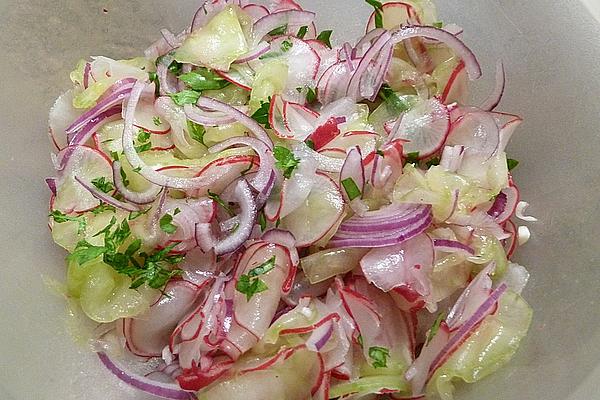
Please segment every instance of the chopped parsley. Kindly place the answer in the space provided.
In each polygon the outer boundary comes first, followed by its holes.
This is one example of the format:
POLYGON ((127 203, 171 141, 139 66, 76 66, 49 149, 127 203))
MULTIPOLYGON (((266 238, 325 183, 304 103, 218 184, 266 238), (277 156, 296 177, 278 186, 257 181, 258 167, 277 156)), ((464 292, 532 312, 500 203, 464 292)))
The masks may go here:
POLYGON ((150 72, 148 73, 149 79, 149 81, 155 84, 155 94, 158 98, 160 95, 160 82, 158 78, 158 76, 156 72, 150 72))
POLYGON ((341 181, 341 183, 350 201, 351 201, 361 196, 361 191, 354 180, 350 177, 347 178, 341 181))
POLYGON ((94 215, 98 215, 104 212, 108 211, 112 212, 116 212, 116 208, 113 206, 104 202, 100 202, 102 203, 98 206, 92 209, 91 211, 94 215))
POLYGON ((120 167, 120 175, 123 182, 123 185, 126 187, 128 187, 130 183, 124 170, 123 167, 120 167))
POLYGON ((275 146, 273 151, 274 157, 276 161, 275 165, 282 171, 285 178, 290 178, 294 170, 298 165, 301 160, 297 159, 291 151, 285 147, 281 146, 275 146))
POLYGON ((403 96, 399 96, 389 85, 383 84, 381 88, 379 93, 379 97, 385 102, 388 109, 392 113, 396 114, 408 111, 412 106, 411 102, 407 100, 407 97, 403 96))
POLYGON ((150 140, 151 133, 145 130, 141 129, 138 132, 137 141, 141 143, 142 143, 146 142, 150 140))
POLYGON ((286 24, 274 29, 267 34, 270 36, 277 36, 285 34, 288 28, 288 25, 286 24))
POLYGON ((383 28, 383 15, 382 11, 383 9, 383 5, 380 1, 376 0, 365 0, 368 4, 374 7, 375 11, 375 27, 378 28, 383 28))
POLYGON ((433 27, 440 29, 443 27, 443 22, 441 21, 437 21, 432 24, 433 27))
POLYGON ((264 125, 266 129, 271 129, 269 121, 269 115, 271 98, 269 96, 268 102, 261 101, 261 105, 259 109, 254 112, 251 117, 260 124, 264 125))
POLYGON ((110 154, 111 158, 115 161, 119 161, 120 157, 119 158, 119 153, 115 151, 111 151, 110 154))
POLYGON ((192 139, 204 145, 204 135, 206 131, 203 125, 198 124, 193 121, 189 120, 187 120, 188 133, 191 139, 192 139))
POLYGON ((106 178, 104 177, 100 177, 92 180, 91 183, 97 188, 104 193, 109 193, 115 189, 113 183, 106 178))
POLYGON ((425 345, 428 345, 438 332, 440 328, 441 323, 445 318, 445 317, 444 313, 440 313, 437 317, 435 321, 432 326, 428 332, 426 340, 425 345))
POLYGON ((321 42, 331 49, 332 47, 331 40, 332 30, 324 30, 326 31, 322 31, 317 37, 317 40, 321 42))
POLYGON ((138 211, 130 212, 128 219, 129 221, 134 220, 138 218, 143 215, 147 214, 150 210, 152 208, 148 208, 148 209, 140 211, 138 211))
POLYGON ((177 105, 182 106, 188 104, 196 104, 200 96, 200 93, 193 90, 188 89, 172 94, 168 94, 171 98, 177 105))
POLYGON ((310 104, 314 103, 317 99, 317 95, 315 89, 308 87, 307 89, 306 102, 310 104))
POLYGON ((258 218, 259 225, 261 229, 262 233, 263 232, 266 230, 267 224, 266 217, 264 213, 265 212, 260 212, 258 218))
POLYGON ((49 213, 49 217, 53 218, 54 222, 59 223, 64 223, 69 221, 78 223, 78 234, 85 232, 87 225, 87 219, 84 215, 74 216, 70 216, 65 214, 58 210, 54 210, 49 213))
POLYGON ((308 32, 308 26, 301 26, 296 36, 300 39, 304 39, 304 38, 308 32))
POLYGON ((509 159, 511 158, 507 159, 507 164, 509 172, 510 171, 514 170, 519 164, 519 161, 514 159, 509 159))
POLYGON ((179 76, 179 79, 188 85, 192 89, 199 92, 207 90, 217 90, 222 89, 231 84, 229 82, 217 74, 213 71, 206 68, 199 68, 191 72, 179 76))
POLYGON ((160 229, 164 232, 168 234, 174 234, 177 230, 177 226, 172 223, 173 219, 173 216, 169 214, 165 214, 160 218, 159 223, 160 229))
POLYGON ((276 257, 274 256, 265 262, 249 271, 248 274, 241 275, 236 285, 236 290, 241 293, 246 295, 247 301, 248 301, 256 294, 268 290, 268 286, 259 278, 259 276, 266 274, 275 268, 276 261, 276 257))
POLYGON ((213 200, 214 201, 226 211, 231 217, 235 216, 235 214, 229 205, 217 194, 213 193, 209 190, 208 190, 207 194, 209 198, 213 200))
POLYGON ((293 47, 293 43, 289 40, 284 40, 281 44, 280 49, 281 47, 282 52, 287 52, 293 47))
POLYGON ((372 365, 375 368, 387 368, 387 359, 389 356, 389 349, 382 347, 374 346, 369 348, 368 353, 370 358, 373 360, 372 365))
POLYGON ((169 72, 175 75, 179 75, 180 74, 182 70, 183 64, 173 60, 169 66, 168 69, 169 72))
POLYGON ((155 116, 154 115, 153 120, 154 125, 158 127, 159 126, 162 124, 161 118, 159 116, 155 116))
POLYGON ((151 142, 147 142, 142 144, 134 147, 137 153, 140 153, 151 150, 152 148, 152 144, 151 142))
POLYGON ((305 143, 310 149, 315 150, 315 145, 313 140, 309 139, 308 138, 305 142, 305 143))
POLYGON ((104 235, 104 246, 94 246, 86 241, 80 241, 73 252, 67 257, 69 261, 77 262, 80 266, 102 256, 103 262, 110 266, 116 271, 132 278, 131 288, 135 289, 146 283, 152 288, 161 289, 173 277, 180 274, 181 270, 170 268, 174 265, 180 263, 183 259, 183 255, 173 255, 169 254, 178 243, 173 244, 161 250, 149 255, 144 252, 139 252, 143 242, 139 239, 130 240, 124 252, 122 249, 131 237, 131 231, 126 219, 119 224, 114 216, 108 225, 94 236, 104 235))
POLYGON ((405 163, 416 164, 419 162, 419 152, 410 152, 412 153, 408 153, 405 158, 405 163))
POLYGON ((433 166, 437 166, 439 165, 441 160, 440 159, 439 157, 435 157, 426 162, 426 166, 429 168, 431 168, 433 166))

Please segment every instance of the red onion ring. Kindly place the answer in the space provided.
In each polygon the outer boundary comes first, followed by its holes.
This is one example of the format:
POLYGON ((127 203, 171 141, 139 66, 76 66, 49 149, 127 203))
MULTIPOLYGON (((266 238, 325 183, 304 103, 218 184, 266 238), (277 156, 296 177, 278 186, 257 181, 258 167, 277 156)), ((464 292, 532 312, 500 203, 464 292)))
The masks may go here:
POLYGON ((158 196, 163 188, 159 186, 153 185, 145 192, 135 192, 128 189, 125 185, 122 178, 120 173, 121 165, 120 161, 113 161, 113 169, 114 183, 116 188, 121 195, 128 201, 137 204, 142 205, 152 203, 158 196))
POLYGON ((165 41, 167 42, 170 47, 174 49, 180 46, 182 42, 175 36, 172 32, 165 28, 161 29, 160 28, 160 32, 165 41))
POLYGON ((247 182, 243 179, 239 180, 234 193, 241 210, 239 217, 239 225, 235 232, 215 244, 214 248, 216 255, 221 255, 233 252, 243 245, 246 240, 250 237, 257 215, 257 210, 255 201, 251 190, 247 182))
POLYGON ((497 107, 501 100, 503 96, 505 90, 506 84, 506 75, 504 66, 502 61, 499 60, 496 67, 496 83, 494 89, 487 99, 481 104, 480 109, 487 111, 492 111, 497 107))
POLYGON ((392 37, 391 42, 395 44, 407 39, 415 37, 424 37, 437 40, 445 44, 457 53, 465 63, 466 68, 469 78, 473 80, 480 78, 482 73, 480 65, 474 53, 458 38, 450 33, 438 28, 427 26, 405 26, 392 31, 392 37))
POLYGON ((83 145, 89 140, 99 127, 108 122, 119 120, 121 116, 122 107, 118 105, 103 112, 90 119, 86 125, 83 128, 73 135, 67 135, 72 137, 69 140, 69 145, 83 145))
POLYGON ((144 392, 167 399, 178 400, 191 400, 196 399, 195 393, 193 393, 182 390, 178 385, 173 384, 169 384, 153 381, 145 377, 126 371, 127 370, 117 364, 104 353, 101 352, 96 354, 104 366, 115 376, 122 381, 144 392))
POLYGON ((348 83, 346 91, 347 96, 357 100, 361 98, 360 87, 360 83, 363 76, 371 64, 372 61, 375 60, 382 50, 391 39, 392 37, 390 33, 386 31, 377 38, 371 47, 367 51, 360 61, 349 82, 348 83))
POLYGON ((438 239, 434 239, 433 242, 435 249, 439 251, 452 253, 459 252, 464 253, 469 256, 473 256, 476 252, 471 247, 464 244, 458 241, 452 240, 438 239))
POLYGON ((229 115, 220 112, 212 111, 205 111, 200 108, 190 104, 186 104, 184 107, 184 111, 188 119, 198 124, 206 126, 216 126, 234 123, 235 119, 229 115))
POLYGON ((271 45, 267 42, 260 42, 256 47, 245 54, 241 56, 236 61, 235 59, 234 63, 239 64, 248 62, 256 59, 265 54, 271 50, 271 45))
POLYGON ((258 192, 263 192, 268 186, 275 167, 275 163, 272 151, 267 146, 265 143, 258 139, 247 137, 233 137, 217 144, 208 149, 210 153, 217 153, 235 145, 244 145, 253 149, 259 157, 260 161, 259 168, 255 176, 250 183, 258 192))
POLYGON ((277 28, 286 25, 297 25, 299 26, 308 25, 314 21, 315 17, 315 13, 301 10, 285 10, 272 13, 261 18, 255 23, 253 29, 254 45, 257 45, 268 33, 277 28))
POLYGON ((94 197, 103 202, 124 210, 126 211, 133 212, 139 211, 142 209, 138 206, 122 202, 107 194, 101 191, 94 186, 85 181, 78 177, 75 177, 75 180, 91 193, 94 197))

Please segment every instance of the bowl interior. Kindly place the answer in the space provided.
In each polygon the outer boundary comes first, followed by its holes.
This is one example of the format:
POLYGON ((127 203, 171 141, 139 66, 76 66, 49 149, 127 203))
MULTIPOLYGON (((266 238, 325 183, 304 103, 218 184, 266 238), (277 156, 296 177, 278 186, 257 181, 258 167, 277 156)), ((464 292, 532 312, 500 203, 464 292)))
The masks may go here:
MULTIPOLYGON (((458 398, 533 399, 559 400, 597 397, 598 361, 600 357, 600 330, 596 289, 600 276, 597 239, 600 235, 599 197, 600 179, 599 139, 600 119, 600 24, 584 6, 575 0, 556 2, 540 1, 438 0, 442 20, 464 25, 466 42, 475 50, 484 68, 484 78, 475 85, 473 99, 482 99, 492 86, 494 62, 502 57, 508 70, 508 88, 500 110, 521 114, 526 119, 508 150, 511 157, 522 161, 515 173, 523 198, 531 203, 530 211, 541 221, 530 225, 532 240, 518 252, 516 260, 530 268, 532 279, 525 295, 535 310, 533 327, 514 361, 491 377, 460 392, 458 398)), ((161 26, 178 32, 190 21, 198 1, 183 0, 167 3, 157 0, 104 1, 58 0, 50 4, 43 0, 6 0, 0 3, 0 47, 5 55, 0 60, 3 94, 0 98, 3 148, 0 173, 3 188, 0 194, 3 266, 0 270, 0 291, 2 300, 0 334, 0 397, 7 400, 102 399, 151 399, 118 382, 100 367, 94 356, 75 347, 64 326, 71 319, 65 312, 63 299, 53 295, 44 282, 50 279, 64 279, 64 254, 51 241, 46 226, 48 194, 41 179, 52 172, 46 133, 47 112, 55 97, 69 84, 68 73, 80 57, 99 54, 121 59, 139 54, 156 37, 161 26)), ((334 29, 335 39, 352 38, 362 32, 370 8, 361 0, 304 0, 305 8, 319 11, 319 29, 334 29)))

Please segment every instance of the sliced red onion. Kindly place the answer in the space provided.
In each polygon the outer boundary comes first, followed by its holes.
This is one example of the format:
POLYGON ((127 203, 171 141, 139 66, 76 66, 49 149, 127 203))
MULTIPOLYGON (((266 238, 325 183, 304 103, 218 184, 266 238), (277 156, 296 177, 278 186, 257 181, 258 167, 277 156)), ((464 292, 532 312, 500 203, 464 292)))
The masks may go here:
POLYGON ((163 383, 151 380, 147 378, 127 371, 108 357, 105 353, 97 353, 100 360, 107 369, 120 380, 142 391, 165 399, 182 400, 192 400, 196 398, 195 394, 193 393, 182 390, 179 385, 163 383))
POLYGON ((314 330, 309 338, 307 339, 306 344, 307 348, 312 351, 320 351, 327 343, 332 336, 334 331, 334 324, 333 320, 329 320, 328 322, 320 326, 314 330))
POLYGON ((53 195, 56 195, 57 193, 57 179, 55 178, 46 178, 45 181, 49 189, 53 195))
MULTIPOLYGON (((359 100, 363 98, 360 92, 360 84, 366 71, 373 64, 371 64, 381 52, 382 50, 391 39, 390 33, 386 31, 376 40, 361 59, 348 84, 346 90, 346 95, 356 100, 359 100)), ((371 97, 370 93, 367 97, 371 97)))
POLYGON ((472 332, 484 318, 496 309, 497 302, 498 302, 507 289, 507 285, 503 283, 489 295, 487 299, 459 329, 450 339, 442 350, 433 361, 431 364, 429 375, 430 376, 450 357, 453 352, 472 332))
POLYGON ((392 31, 392 43, 398 43, 404 40, 416 37, 424 37, 437 40, 445 44, 453 50, 464 62, 469 76, 472 81, 481 77, 481 68, 474 53, 459 39, 450 33, 438 28, 423 26, 405 26, 392 31))
POLYGON ((81 129, 93 118, 117 105, 121 104, 129 95, 136 80, 135 78, 126 78, 117 82, 110 87, 96 105, 76 119, 66 130, 67 135, 73 134, 81 129))
POLYGON ((430 205, 422 205, 405 204, 389 206, 385 209, 366 213, 363 217, 355 216, 343 223, 336 234, 329 243, 329 247, 385 247, 402 243, 424 232, 431 224, 433 218, 430 205))
POLYGON ((86 62, 83 73, 83 80, 82 85, 83 83, 83 88, 86 89, 89 87, 89 82, 91 70, 91 63, 87 62, 86 62))
POLYGON ((453 224, 478 230, 482 230, 495 236, 500 240, 506 239, 511 236, 505 232, 502 228, 491 216, 484 212, 476 209, 476 210, 467 215, 463 214, 457 214, 449 218, 447 222, 453 224))
POLYGON ((269 186, 275 166, 275 161, 273 155, 273 153, 264 142, 258 139, 247 137, 233 137, 217 144, 213 146, 208 151, 212 153, 217 153, 235 145, 244 145, 253 149, 257 154, 259 156, 260 162, 259 168, 255 176, 250 183, 258 192, 262 192, 269 186))
POLYGON ((431 57, 427 51, 422 38, 412 38, 404 41, 404 47, 408 56, 410 60, 415 66, 418 72, 425 74, 430 74, 432 71, 434 66, 431 57))
POLYGON ((250 61, 255 60, 261 56, 265 54, 271 50, 271 46, 268 42, 262 41, 254 48, 238 58, 238 59, 233 62, 237 64, 246 63, 250 61))
POLYGON ((160 94, 165 95, 172 94, 178 92, 179 87, 178 86, 176 80, 168 70, 168 65, 164 62, 162 62, 157 65, 157 69, 156 73, 160 84, 160 94))
POLYGON ((216 254, 219 255, 230 253, 236 250, 250 237, 257 215, 257 211, 255 201, 251 190, 244 179, 239 180, 235 190, 235 195, 240 206, 239 225, 237 229, 231 235, 216 243, 214 249, 216 254))
POLYGON ((505 69, 502 61, 500 59, 497 64, 496 71, 496 83, 493 91, 487 99, 483 103, 480 108, 485 111, 492 111, 497 107, 501 100, 503 96, 505 90, 506 82, 506 78, 505 69))
POLYGON ((298 10, 285 10, 272 13, 261 18, 254 24, 253 31, 253 38, 254 45, 258 44, 268 33, 277 28, 286 25, 295 25, 302 26, 311 24, 315 18, 315 14, 311 12, 298 10))
POLYGON ((185 113, 188 119, 198 124, 206 126, 216 126, 228 124, 232 123, 236 121, 234 118, 229 115, 220 112, 214 111, 205 111, 200 108, 189 104, 185 104, 184 109, 185 113))
POLYGON ((133 212, 140 211, 141 209, 139 206, 122 202, 107 194, 99 190, 98 188, 76 176, 75 175, 75 180, 80 184, 94 196, 94 197, 103 202, 124 210, 126 211, 133 212))
POLYGON ((469 256, 474 256, 475 252, 472 247, 466 245, 458 241, 453 240, 439 239, 434 239, 433 242, 434 248, 438 251, 449 253, 457 253, 455 252, 463 253, 469 256))
POLYGON ((369 101, 374 102, 377 98, 380 89, 384 81, 390 67, 393 56, 394 47, 388 43, 381 51, 376 63, 373 69, 373 73, 366 74, 361 82, 361 95, 368 99, 369 101), (370 77, 370 81, 366 79, 370 77))
POLYGON ((380 37, 386 30, 382 28, 377 28, 372 30, 360 39, 354 48, 352 52, 352 58, 359 58, 363 57, 367 49, 371 47, 373 40, 380 37))
POLYGON ((499 223, 503 223, 509 219, 514 214, 519 202, 520 195, 518 189, 514 186, 509 186, 508 188, 504 188, 496 197, 491 207, 487 210, 487 214, 494 218, 499 223))
POLYGON ((354 68, 352 53, 353 49, 351 45, 347 42, 345 42, 342 48, 344 52, 345 60, 348 66, 348 68, 351 72, 354 71, 355 67, 354 68))
POLYGON ((121 162, 117 160, 113 162, 113 169, 114 183, 116 188, 125 199, 130 202, 141 205, 152 203, 158 196, 163 188, 153 184, 146 192, 136 192, 132 191, 126 187, 121 176, 121 162))
POLYGON ((243 11, 247 13, 247 14, 251 16, 254 22, 258 21, 261 18, 265 16, 270 14, 270 12, 268 8, 262 5, 251 3, 243 7, 243 11))
POLYGON ((121 118, 121 113, 122 109, 120 105, 118 105, 103 112, 90 119, 88 123, 80 130, 76 134, 70 135, 69 145, 83 145, 89 140, 99 127, 106 123, 118 120, 121 118))
POLYGON ((165 28, 161 29, 160 28, 160 32, 165 41, 167 42, 170 47, 174 49, 179 47, 180 46, 181 46, 182 41, 177 38, 172 32, 165 28))
POLYGON ((197 103, 198 106, 222 112, 231 115, 235 120, 248 128, 254 135, 258 139, 262 141, 272 150, 273 145, 272 141, 263 127, 260 126, 256 121, 237 109, 225 103, 208 97, 200 97, 197 103))

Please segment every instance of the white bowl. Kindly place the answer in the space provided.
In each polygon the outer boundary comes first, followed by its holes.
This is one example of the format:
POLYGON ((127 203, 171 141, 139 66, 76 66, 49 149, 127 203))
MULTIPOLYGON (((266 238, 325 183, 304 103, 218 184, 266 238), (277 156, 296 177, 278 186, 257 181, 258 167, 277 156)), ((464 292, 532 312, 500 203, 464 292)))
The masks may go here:
MULTIPOLYGON (((517 260, 530 267, 533 276, 525 295, 535 310, 534 325, 514 361, 491 377, 458 392, 458 399, 576 400, 600 398, 600 330, 598 307, 600 211, 600 29, 598 0, 586 0, 589 10, 578 1, 516 0, 438 0, 443 20, 464 25, 466 42, 477 52, 486 74, 474 94, 482 97, 492 86, 494 60, 502 57, 508 69, 508 88, 501 109, 522 114, 526 120, 509 149, 511 157, 522 161, 515 174, 524 198, 532 204, 530 211, 541 219, 539 223, 531 224, 532 240, 518 252, 517 260)), ((68 73, 82 56, 101 55, 123 58, 139 54, 159 33, 161 26, 178 32, 191 18, 198 1, 118 0, 3 0, 0 4, 0 67, 1 75, 0 120, 2 124, 0 219, 2 265, 0 272, 0 398, 5 400, 144 399, 149 398, 122 384, 101 368, 95 356, 80 350, 66 333, 64 301, 50 292, 41 278, 64 279, 64 253, 52 244, 46 225, 48 193, 41 179, 52 172, 46 135, 47 112, 55 97, 69 84, 68 73)), ((319 11, 320 29, 333 28, 337 40, 362 32, 369 7, 361 0, 304 0, 306 8, 319 11)))

